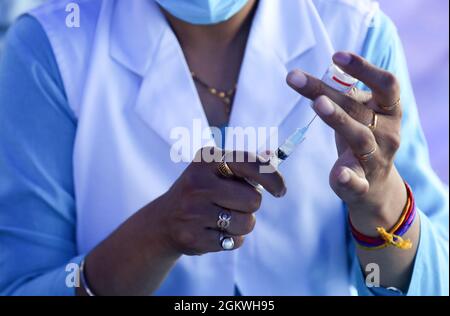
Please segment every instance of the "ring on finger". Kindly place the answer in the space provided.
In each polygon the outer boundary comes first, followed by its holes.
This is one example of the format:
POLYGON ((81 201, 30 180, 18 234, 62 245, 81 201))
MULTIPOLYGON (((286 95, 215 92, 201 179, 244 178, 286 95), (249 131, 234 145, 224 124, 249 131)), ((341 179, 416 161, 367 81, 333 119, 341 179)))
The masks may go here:
POLYGON ((224 211, 220 212, 218 217, 217 226, 219 230, 224 231, 230 226, 231 222, 231 213, 227 211, 224 211))
POLYGON ((221 233, 219 236, 219 242, 222 249, 228 251, 233 249, 235 245, 234 241, 232 237, 226 237, 221 233))
POLYGON ((400 98, 395 101, 395 102, 390 105, 386 106, 382 104, 378 105, 381 106, 379 107, 386 111, 391 111, 400 105, 401 100, 400 98))
POLYGON ((373 132, 376 130, 378 122, 378 114, 374 111, 372 111, 373 114, 371 123, 368 125, 367 125, 369 129, 373 132))
POLYGON ((219 174, 226 178, 229 178, 234 176, 234 175, 232 171, 227 164, 225 160, 225 156, 224 154, 221 160, 221 161, 218 166, 218 170, 219 174))
POLYGON ((375 148, 370 151, 370 152, 360 155, 358 155, 358 159, 363 162, 365 162, 369 160, 370 160, 370 158, 374 155, 377 150, 376 146, 375 148))

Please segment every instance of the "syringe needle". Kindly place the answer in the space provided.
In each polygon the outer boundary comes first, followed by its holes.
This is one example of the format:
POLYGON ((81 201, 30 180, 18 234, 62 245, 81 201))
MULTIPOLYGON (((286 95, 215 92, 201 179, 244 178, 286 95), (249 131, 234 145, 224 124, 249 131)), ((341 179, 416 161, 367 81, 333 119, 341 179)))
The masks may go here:
POLYGON ((299 131, 301 131, 301 141, 299 143, 303 142, 305 140, 306 136, 305 136, 313 122, 314 122, 318 115, 316 114, 309 122, 306 126, 300 129, 299 131))
POLYGON ((315 120, 316 119, 318 115, 316 113, 315 116, 311 119, 309 123, 307 124, 306 129, 310 129, 309 128, 315 120))

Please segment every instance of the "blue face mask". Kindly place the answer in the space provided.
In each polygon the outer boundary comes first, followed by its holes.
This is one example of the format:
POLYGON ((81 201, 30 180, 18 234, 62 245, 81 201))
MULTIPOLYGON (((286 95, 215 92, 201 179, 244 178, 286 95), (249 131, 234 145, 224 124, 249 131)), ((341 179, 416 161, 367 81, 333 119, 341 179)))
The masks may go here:
POLYGON ((157 3, 172 15, 188 23, 193 24, 201 25, 216 24, 228 20, 245 6, 248 0, 156 0, 157 3))

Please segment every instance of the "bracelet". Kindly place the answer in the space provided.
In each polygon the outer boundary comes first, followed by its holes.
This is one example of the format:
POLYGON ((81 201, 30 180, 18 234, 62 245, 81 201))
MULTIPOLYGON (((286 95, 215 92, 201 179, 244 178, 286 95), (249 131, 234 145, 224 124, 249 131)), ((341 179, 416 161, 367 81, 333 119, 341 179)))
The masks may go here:
MULTIPOLYGON (((351 222, 349 217, 350 226, 352 230, 353 235, 360 245, 367 248, 372 248, 381 249, 387 247, 388 245, 384 239, 375 237, 369 237, 364 235, 356 230, 351 222)), ((411 200, 408 195, 407 202, 400 218, 396 225, 390 231, 398 234, 397 230, 398 230, 408 215, 408 210, 412 210, 411 205, 411 200)))
POLYGON ((416 210, 414 197, 410 186, 405 182, 407 193, 407 202, 398 221, 393 228, 388 231, 382 227, 377 227, 376 229, 380 237, 370 237, 363 234, 356 230, 351 221, 350 216, 348 218, 350 229, 353 237, 360 248, 367 250, 377 250, 385 248, 389 246, 393 246, 400 249, 406 250, 412 248, 412 244, 411 240, 407 239, 406 240, 401 237, 409 230, 416 216, 416 210))
POLYGON ((88 296, 96 296, 89 286, 85 275, 85 260, 84 258, 81 262, 80 267, 80 271, 79 269, 80 275, 81 283, 88 296))

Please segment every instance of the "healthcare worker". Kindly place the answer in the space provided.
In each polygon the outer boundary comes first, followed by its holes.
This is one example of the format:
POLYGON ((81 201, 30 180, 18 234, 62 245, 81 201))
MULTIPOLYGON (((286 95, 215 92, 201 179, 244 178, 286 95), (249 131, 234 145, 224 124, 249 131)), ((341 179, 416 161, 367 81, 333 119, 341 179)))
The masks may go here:
POLYGON ((10 32, 0 66, 0 293, 10 295, 443 295, 448 295, 448 192, 431 169, 402 49, 395 27, 372 0, 225 0, 79 0, 67 11, 68 0, 50 2, 20 19, 10 32), (275 127, 281 140, 310 120, 316 112, 320 118, 311 125, 308 138, 276 172, 260 173, 264 160, 226 136, 224 147, 232 153, 243 153, 244 161, 216 160, 207 162, 203 154, 223 154, 208 132, 198 141, 194 136, 198 128, 216 127, 267 128, 275 127), (332 61, 364 84, 344 95, 318 81, 332 61), (192 147, 174 150, 178 141, 176 128, 186 130, 192 138, 192 147), (73 264, 80 267, 80 285, 74 287, 70 280, 73 264), (79 27, 66 23, 67 15, 79 13, 79 27), (246 178, 265 187, 264 193, 242 179, 246 178))

